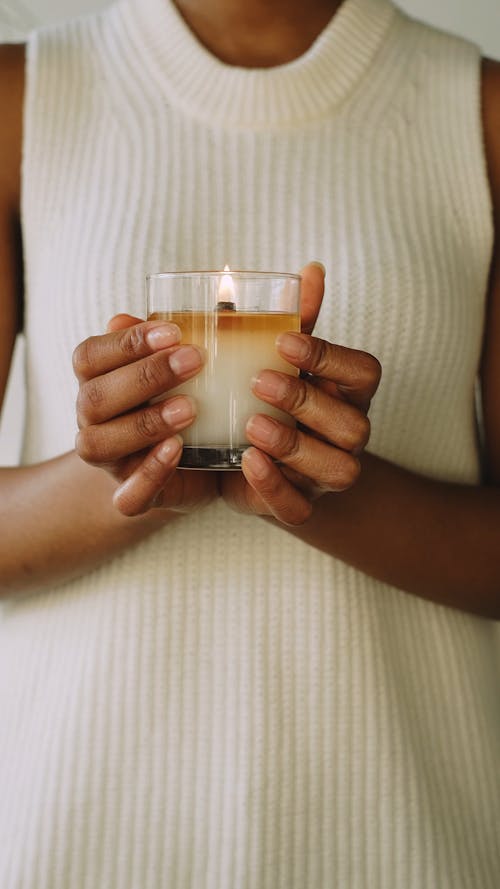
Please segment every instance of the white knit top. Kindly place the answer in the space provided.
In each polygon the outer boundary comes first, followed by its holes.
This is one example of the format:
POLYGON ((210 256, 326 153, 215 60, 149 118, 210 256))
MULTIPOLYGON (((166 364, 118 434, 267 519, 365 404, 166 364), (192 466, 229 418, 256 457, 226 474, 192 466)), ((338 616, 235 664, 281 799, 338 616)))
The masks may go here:
MULTIPOLYGON (((4 889, 495 889, 500 873, 498 630, 494 623, 424 601, 376 581, 257 518, 237 515, 220 502, 185 517, 80 580, 3 605, 0 623, 0 886, 4 889)), ((73 347, 121 310, 144 316, 144 277, 150 271, 224 267, 295 271, 315 257, 327 266, 327 290, 316 332, 327 339, 372 351, 384 364, 383 380, 373 406, 371 450, 403 466, 440 479, 476 484, 480 471, 473 400, 493 232, 479 112, 479 56, 477 48, 412 21, 385 0, 347 0, 311 48, 295 62, 271 69, 249 70, 225 66, 202 48, 169 0, 121 0, 103 13, 35 33, 29 39, 23 175, 23 220, 26 261, 27 411, 24 460, 41 461, 72 448, 75 435, 73 347)))

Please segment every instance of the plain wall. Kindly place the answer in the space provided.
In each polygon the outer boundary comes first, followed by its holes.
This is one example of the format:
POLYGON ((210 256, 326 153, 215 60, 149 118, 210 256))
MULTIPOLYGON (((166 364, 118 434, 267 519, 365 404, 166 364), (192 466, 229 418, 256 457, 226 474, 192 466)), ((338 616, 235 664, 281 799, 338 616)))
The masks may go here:
MULTIPOLYGON (((486 55, 500 59, 500 0, 420 0, 399 0, 399 5, 410 14, 436 26, 474 40, 486 55)), ((108 0, 0 0, 0 40, 12 39, 16 31, 21 34, 23 28, 30 29, 33 25, 49 23, 83 13, 95 11, 108 5, 108 0)), ((23 394, 22 363, 22 340, 17 348, 0 428, 0 465, 11 465, 17 462, 21 437, 24 399, 23 394)))

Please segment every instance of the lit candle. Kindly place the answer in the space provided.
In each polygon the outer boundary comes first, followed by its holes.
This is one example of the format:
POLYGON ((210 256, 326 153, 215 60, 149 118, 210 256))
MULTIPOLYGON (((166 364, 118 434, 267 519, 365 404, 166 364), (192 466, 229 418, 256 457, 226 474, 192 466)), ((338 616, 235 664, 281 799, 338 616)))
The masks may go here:
POLYGON ((220 309, 226 306, 231 309, 235 309, 234 299, 235 301, 235 291, 233 279, 231 275, 229 266, 226 264, 224 268, 224 273, 222 274, 218 292, 218 299, 217 308, 220 309))
POLYGON ((231 272, 227 266, 222 273, 191 273, 191 305, 186 309, 186 274, 149 276, 149 317, 171 319, 181 328, 183 342, 196 344, 204 350, 206 357, 205 366, 198 376, 179 386, 169 394, 180 392, 191 395, 197 403, 197 417, 194 423, 183 432, 184 450, 181 465, 212 468, 238 468, 241 464, 241 456, 248 444, 245 433, 246 422, 254 413, 266 413, 290 425, 294 422, 290 416, 258 399, 251 391, 252 378, 264 367, 296 375, 298 370, 281 358, 275 346, 277 336, 285 330, 300 330, 299 304, 300 278, 290 275, 275 275, 271 273, 231 272), (163 281, 154 283, 155 276, 163 281))

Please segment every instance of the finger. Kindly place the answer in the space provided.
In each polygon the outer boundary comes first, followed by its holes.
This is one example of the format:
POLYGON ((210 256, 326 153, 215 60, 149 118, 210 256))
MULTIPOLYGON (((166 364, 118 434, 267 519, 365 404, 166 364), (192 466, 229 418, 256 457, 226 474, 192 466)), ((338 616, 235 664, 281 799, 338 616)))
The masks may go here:
POLYGON ((202 368, 203 358, 201 351, 196 346, 186 345, 172 350, 161 351, 141 360, 96 377, 81 385, 77 400, 77 420, 80 428, 101 423, 137 407, 152 399, 163 395, 171 389, 195 375, 202 368))
MULTIPOLYGON (((126 366, 159 350, 169 348, 179 344, 181 337, 180 329, 174 323, 152 321, 138 323, 119 329, 115 329, 104 335, 90 337, 79 345, 73 352, 73 369, 79 381, 84 382, 120 367, 126 366)), ((116 316, 116 318, 130 318, 130 316, 116 316)), ((114 325, 115 318, 109 324, 114 325)))
POLYGON ((92 465, 108 465, 152 446, 180 432, 192 423, 196 415, 195 401, 187 396, 178 396, 173 398, 115 418, 107 422, 81 428, 76 438, 75 448, 81 459, 92 465))
POLYGON ((264 401, 290 414, 300 423, 344 450, 359 452, 367 445, 370 433, 370 424, 365 414, 356 407, 331 395, 306 380, 270 370, 263 370, 253 382, 253 392, 264 401))
POLYGON ((167 508, 171 511, 184 513, 208 505, 219 493, 217 477, 218 472, 182 469, 171 476, 167 485, 156 500, 156 505, 163 508, 167 508))
POLYGON ((261 515, 265 514, 273 517, 284 524, 295 525, 303 524, 310 516, 312 511, 311 503, 303 495, 282 473, 277 465, 273 463, 267 455, 255 448, 248 448, 244 453, 242 459, 242 471, 249 485, 245 490, 246 509, 261 515))
POLYGON ((145 458, 127 480, 116 489, 113 499, 114 504, 121 513, 128 516, 140 515, 156 505, 157 498, 161 497, 162 492, 176 468, 182 452, 182 440, 178 435, 164 441, 155 447, 145 458))
POLYGON ((332 344, 322 339, 288 331, 277 338, 278 351, 290 363, 308 373, 334 383, 340 393, 352 403, 366 410, 379 385, 381 374, 381 365, 374 356, 366 352, 332 344))
POLYGON ((270 455, 280 462, 312 480, 326 490, 333 491, 342 491, 352 486, 359 476, 360 466, 356 457, 349 453, 303 432, 299 429, 289 427, 266 415, 259 414, 251 417, 246 426, 246 435, 251 444, 270 455))
POLYGON ((316 322, 322 302, 324 293, 325 269, 321 263, 315 261, 308 264, 301 271, 301 328, 304 333, 310 334, 312 331, 316 322))
POLYGON ((111 332, 126 328, 143 322, 144 319, 124 313, 120 313, 111 318, 107 325, 107 332, 111 332))

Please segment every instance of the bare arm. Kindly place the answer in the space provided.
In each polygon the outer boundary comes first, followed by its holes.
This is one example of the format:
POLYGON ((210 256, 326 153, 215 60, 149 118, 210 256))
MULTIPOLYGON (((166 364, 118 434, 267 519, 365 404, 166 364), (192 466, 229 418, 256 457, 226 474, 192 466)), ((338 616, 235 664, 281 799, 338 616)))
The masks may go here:
POLYGON ((173 515, 157 511, 132 519, 120 514, 113 505, 113 495, 116 485, 102 470, 87 466, 73 451, 35 466, 0 469, 0 525, 2 529, 0 547, 0 596, 35 590, 76 577, 98 566, 125 548, 141 540, 170 520, 173 515))
MULTIPOLYGON (((260 477, 255 473, 250 459, 245 468, 246 486, 241 478, 228 481, 225 498, 239 510, 257 512, 285 524, 288 532, 376 578, 418 596, 490 618, 500 619, 500 63, 484 64, 484 125, 492 194, 496 210, 497 241, 492 265, 482 372, 486 442, 486 464, 484 485, 476 487, 440 483, 414 474, 369 454, 362 455, 360 479, 350 490, 340 494, 326 493, 311 504, 305 489, 300 503, 297 492, 270 461, 260 477)), ((248 434, 255 447, 273 455, 295 470, 308 464, 308 479, 319 479, 325 463, 314 465, 312 441, 303 436, 300 441, 292 440, 288 430, 272 446, 249 429, 248 434)), ((320 414, 313 398, 304 397, 303 382, 291 381, 284 401, 273 399, 256 390, 264 399, 291 411, 305 426, 322 432, 320 414)), ((336 380, 338 357, 334 346, 328 359, 321 355, 322 367, 316 366, 321 354, 300 365, 302 369, 324 377, 326 364, 330 364, 330 379, 336 380)), ((360 386, 357 399, 362 397, 364 387, 360 386)))
POLYGON ((422 598, 494 619, 500 619, 500 489, 496 487, 471 487, 441 483, 416 475, 369 454, 361 457, 362 469, 357 486, 339 496, 329 494, 317 502, 311 519, 301 527, 288 529, 306 541, 374 577, 422 598))
MULTIPOLYGON (((74 451, 39 465, 25 467, 0 469, 0 596, 36 589, 85 573, 169 522, 178 518, 176 511, 152 510, 131 519, 115 508, 113 497, 122 478, 117 478, 99 468, 85 464, 74 451)), ((0 46, 0 106, 2 118, 0 129, 0 406, 4 396, 16 333, 21 328, 22 314, 19 211, 24 77, 24 48, 20 46, 0 46)), ((144 429, 142 445, 160 443, 177 429, 158 419, 156 428, 144 429)), ((156 467, 167 481, 172 466, 149 458, 149 473, 156 467)), ((147 353, 152 361, 159 360, 153 348, 147 353)), ((132 361, 129 351, 127 361, 132 361)))

